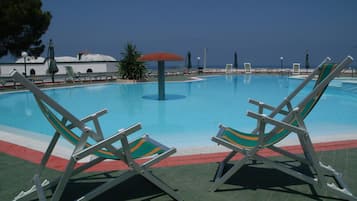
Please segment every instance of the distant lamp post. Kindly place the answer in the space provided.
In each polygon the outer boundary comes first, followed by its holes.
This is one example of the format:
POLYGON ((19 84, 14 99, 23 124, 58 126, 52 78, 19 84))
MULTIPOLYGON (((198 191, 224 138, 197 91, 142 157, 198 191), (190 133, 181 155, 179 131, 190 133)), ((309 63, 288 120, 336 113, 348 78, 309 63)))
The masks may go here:
POLYGON ((26 78, 27 75, 27 70, 26 61, 28 54, 26 51, 23 51, 21 54, 21 55, 24 59, 24 73, 23 73, 26 78))
POLYGON ((199 67, 200 61, 201 58, 199 57, 197 57, 197 67, 199 67))
POLYGON ((283 63, 284 57, 280 57, 280 61, 281 65, 280 67, 281 69, 281 73, 283 68, 283 63))

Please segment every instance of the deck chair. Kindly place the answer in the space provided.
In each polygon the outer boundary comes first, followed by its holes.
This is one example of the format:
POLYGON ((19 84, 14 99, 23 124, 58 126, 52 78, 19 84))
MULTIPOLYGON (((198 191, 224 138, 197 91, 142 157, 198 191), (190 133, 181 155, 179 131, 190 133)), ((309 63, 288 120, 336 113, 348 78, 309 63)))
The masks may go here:
POLYGON ((110 179, 105 183, 79 198, 78 200, 90 200, 127 179, 137 175, 141 175, 176 200, 182 200, 180 196, 171 188, 149 171, 151 166, 166 158, 176 152, 176 148, 169 148, 163 145, 146 135, 130 142, 128 140, 127 136, 142 128, 140 124, 136 124, 125 129, 121 129, 111 137, 104 139, 98 118, 107 112, 105 109, 82 119, 78 119, 68 111, 44 93, 38 88, 16 71, 10 75, 16 80, 22 84, 33 93, 39 107, 46 118, 55 130, 54 135, 42 159, 38 172, 34 175, 33 180, 34 185, 30 190, 21 192, 14 200, 31 200, 36 194, 39 200, 45 200, 45 191, 50 189, 55 188, 51 200, 55 201, 60 200, 66 186, 71 177, 101 162, 106 159, 120 160, 127 164, 129 170, 116 178, 110 179), (74 150, 62 175, 57 179, 51 182, 40 177, 58 140, 61 136, 75 146, 74 150), (150 157, 148 161, 142 164, 138 164, 135 159, 143 157, 150 157), (93 159, 79 166, 78 161, 87 157, 93 159), (93 130, 87 125, 92 125, 93 130), (87 156, 95 156, 95 159, 87 156))
POLYGON ((77 79, 77 81, 81 81, 80 74, 81 73, 75 73, 72 66, 65 66, 66 74, 66 81, 70 81, 74 83, 77 79))
POLYGON ((225 69, 225 73, 228 73, 226 74, 231 73, 232 73, 232 70, 233 64, 226 64, 225 69))
POLYGON ((244 63, 244 72, 247 73, 251 73, 251 63, 244 63))
POLYGON ((221 125, 217 135, 211 140, 232 150, 227 156, 219 165, 214 178, 214 182, 209 191, 215 191, 245 164, 257 164, 258 161, 303 181, 311 185, 313 192, 319 193, 321 190, 326 189, 335 195, 348 200, 356 200, 342 179, 342 175, 335 170, 330 166, 325 165, 320 161, 315 152, 307 129, 305 125, 304 120, 317 103, 327 87, 330 81, 340 73, 342 69, 352 62, 353 58, 348 56, 339 64, 334 64, 326 63, 331 59, 327 58, 278 106, 274 107, 259 101, 253 100, 249 100, 250 103, 258 106, 259 113, 249 111, 246 115, 257 120, 257 127, 250 133, 241 132, 232 128, 221 125), (312 174, 306 174, 297 167, 291 167, 277 162, 262 156, 257 152, 263 149, 269 149, 285 156, 301 164, 308 166, 312 174), (298 156, 274 145, 283 140, 289 135, 294 133, 297 135, 303 151, 303 156, 298 156), (317 75, 318 76, 312 91, 293 108, 292 101, 301 90, 317 75), (244 155, 242 159, 234 162, 234 165, 228 170, 224 169, 226 165, 237 153, 244 155), (269 115, 264 114, 264 110, 272 111, 269 115), (270 131, 266 132, 267 125, 270 131))
POLYGON ((300 63, 293 63, 292 72, 293 76, 294 75, 300 74, 300 63))

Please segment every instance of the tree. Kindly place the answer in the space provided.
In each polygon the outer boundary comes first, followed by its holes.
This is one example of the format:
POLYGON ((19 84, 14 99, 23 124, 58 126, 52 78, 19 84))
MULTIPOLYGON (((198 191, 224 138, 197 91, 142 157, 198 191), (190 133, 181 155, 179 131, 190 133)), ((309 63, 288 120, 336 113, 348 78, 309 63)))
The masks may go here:
POLYGON ((131 79, 138 80, 143 79, 146 72, 146 68, 144 64, 144 62, 138 61, 138 60, 141 55, 136 49, 136 45, 129 43, 125 46, 125 50, 121 54, 123 58, 119 61, 119 72, 120 76, 124 79, 131 79))
POLYGON ((9 54, 13 56, 17 57, 21 56, 21 51, 26 51, 30 55, 37 57, 45 50, 45 46, 40 39, 42 35, 46 32, 50 23, 52 17, 50 13, 47 11, 44 12, 41 10, 42 4, 41 0, 0 0, 0 58, 9 54))

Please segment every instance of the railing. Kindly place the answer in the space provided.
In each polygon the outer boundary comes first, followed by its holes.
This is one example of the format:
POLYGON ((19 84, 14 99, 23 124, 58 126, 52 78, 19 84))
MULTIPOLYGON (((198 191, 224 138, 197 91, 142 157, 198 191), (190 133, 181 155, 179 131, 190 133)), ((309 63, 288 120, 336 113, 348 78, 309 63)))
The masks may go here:
MULTIPOLYGON (((77 81, 82 83, 83 82, 104 81, 109 81, 116 80, 118 75, 117 72, 104 72, 102 73, 81 73, 77 80, 77 81)), ((3 89, 8 88, 10 89, 13 88, 15 89, 22 85, 17 82, 10 76, 0 76, 0 90, 3 89)), ((44 85, 52 82, 51 75, 38 75, 34 76, 28 76, 27 78, 31 81, 37 85, 44 85)), ((64 83, 68 81, 68 76, 65 74, 57 74, 59 75, 55 75, 55 83, 64 83)))

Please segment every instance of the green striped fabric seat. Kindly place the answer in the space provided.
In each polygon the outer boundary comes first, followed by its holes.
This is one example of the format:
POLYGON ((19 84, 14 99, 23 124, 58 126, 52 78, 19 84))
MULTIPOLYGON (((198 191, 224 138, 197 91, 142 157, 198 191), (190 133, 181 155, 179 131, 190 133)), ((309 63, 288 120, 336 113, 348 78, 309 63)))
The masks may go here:
MULTIPOLYGON (((231 143, 238 146, 248 149, 252 148, 258 145, 259 136, 256 134, 247 133, 239 131, 229 127, 225 127, 219 134, 218 137, 222 138, 231 143)), ((267 147, 277 143, 286 137, 290 132, 289 130, 275 127, 271 132, 264 134, 267 135, 274 133, 273 137, 268 140, 264 146, 267 147)), ((312 110, 319 100, 326 89, 328 85, 326 87, 322 90, 315 96, 309 101, 307 103, 303 108, 300 114, 304 120, 312 110)), ((320 73, 315 83, 314 88, 326 78, 334 69, 338 65, 334 64, 324 64, 321 68, 320 73)), ((298 126, 297 120, 293 119, 285 121, 290 123, 291 125, 298 126)))
MULTIPOLYGON (((152 139, 145 135, 140 138, 133 141, 129 143, 131 155, 134 159, 138 158, 151 156, 156 154, 160 154, 168 150, 168 148, 156 141, 152 139)), ((48 108, 46 104, 36 97, 36 100, 41 110, 44 115, 55 129, 59 133, 64 137, 71 143, 75 145, 80 141, 80 137, 70 129, 48 108)), ((110 159, 119 160, 115 155, 105 149, 101 149, 94 153, 94 154, 100 157, 110 159)), ((85 147, 90 147, 92 144, 86 143, 85 147)), ((119 150, 122 151, 122 149, 119 150)))

